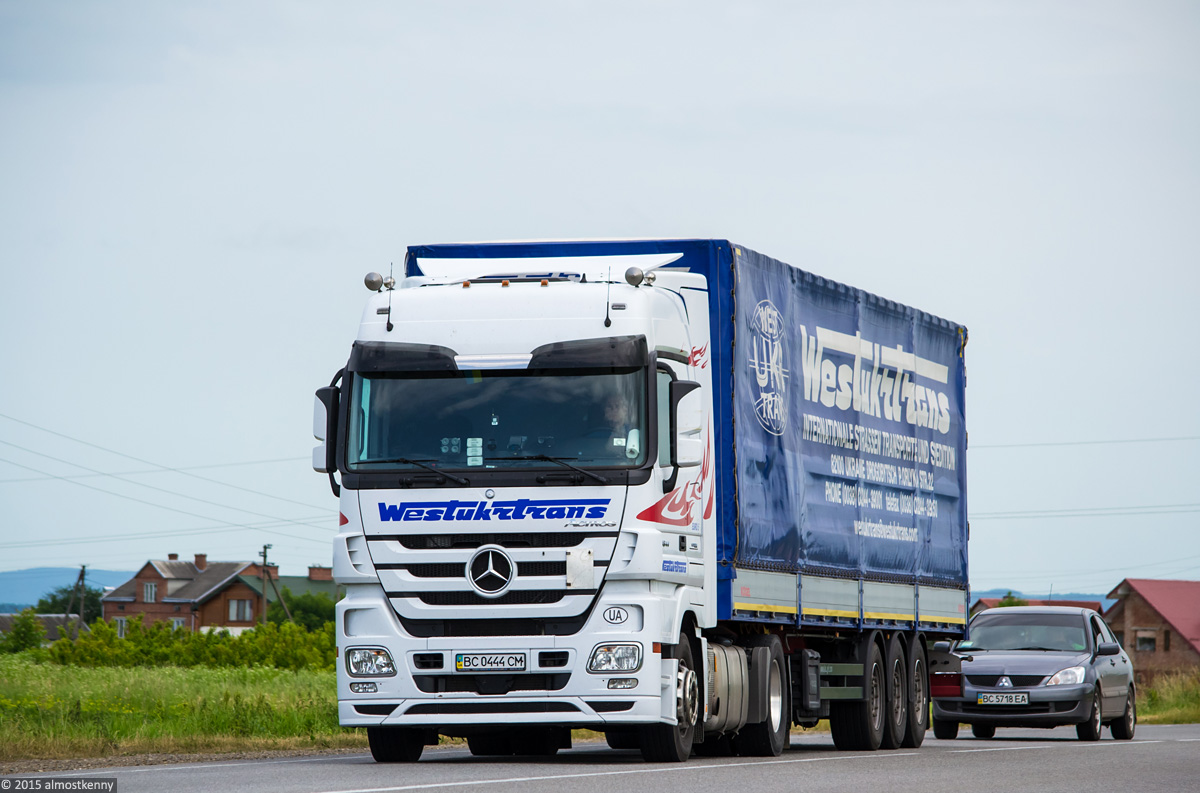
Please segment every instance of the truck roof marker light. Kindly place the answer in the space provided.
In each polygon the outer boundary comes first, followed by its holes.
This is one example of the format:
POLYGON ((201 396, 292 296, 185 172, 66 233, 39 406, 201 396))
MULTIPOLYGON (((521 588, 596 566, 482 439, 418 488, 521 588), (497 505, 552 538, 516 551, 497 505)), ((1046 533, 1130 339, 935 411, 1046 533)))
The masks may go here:
POLYGON ((470 286, 470 281, 468 281, 464 280, 462 283, 462 287, 465 288, 469 288, 470 286))
POLYGON ((347 525, 349 522, 348 518, 343 514, 339 512, 339 526, 347 525))
POLYGON ((540 283, 543 287, 547 287, 549 282, 548 279, 542 279, 540 283))
POLYGON ((503 287, 507 287, 511 284, 510 283, 508 279, 505 279, 501 281, 501 286, 503 287))

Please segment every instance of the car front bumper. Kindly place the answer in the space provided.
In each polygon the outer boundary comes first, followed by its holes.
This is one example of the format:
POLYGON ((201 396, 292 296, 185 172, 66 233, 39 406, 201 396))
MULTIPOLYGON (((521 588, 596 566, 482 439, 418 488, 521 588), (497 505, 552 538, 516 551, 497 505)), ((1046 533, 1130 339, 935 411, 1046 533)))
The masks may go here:
POLYGON ((977 688, 966 684, 963 697, 934 699, 933 704, 933 719, 1002 727, 1043 727, 1048 728, 1085 722, 1090 717, 1094 687, 1088 683, 1082 685, 1041 687, 1026 689, 977 688), (1011 693, 1028 691, 1030 701, 1025 705, 978 705, 978 693, 1011 693))

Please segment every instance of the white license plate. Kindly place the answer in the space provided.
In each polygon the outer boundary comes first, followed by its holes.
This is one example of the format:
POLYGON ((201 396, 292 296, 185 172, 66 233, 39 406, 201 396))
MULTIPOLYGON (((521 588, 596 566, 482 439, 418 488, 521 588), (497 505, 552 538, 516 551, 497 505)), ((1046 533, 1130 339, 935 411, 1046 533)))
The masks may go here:
POLYGON ((977 704, 984 705, 1024 705, 1028 704, 1028 692, 1015 692, 1013 693, 979 693, 977 699, 977 704))
POLYGON ((461 672, 501 672, 522 671, 526 670, 526 654, 522 652, 511 653, 456 653, 455 670, 461 672))

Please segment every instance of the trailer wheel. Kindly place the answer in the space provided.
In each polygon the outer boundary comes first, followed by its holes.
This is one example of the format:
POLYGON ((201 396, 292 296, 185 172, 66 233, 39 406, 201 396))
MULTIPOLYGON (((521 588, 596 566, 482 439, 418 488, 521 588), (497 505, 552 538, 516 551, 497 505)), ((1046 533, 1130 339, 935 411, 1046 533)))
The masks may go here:
POLYGON ((872 641, 869 646, 863 676, 864 700, 856 702, 831 702, 830 717, 831 730, 835 745, 840 750, 852 750, 873 751, 880 747, 884 730, 885 691, 884 666, 878 645, 872 641))
POLYGON ((691 644, 687 636, 681 634, 677 648, 679 662, 675 690, 677 725, 655 724, 640 728, 640 742, 643 759, 652 762, 684 762, 690 756, 700 710, 700 697, 699 682, 695 669, 691 644))
POLYGON ((425 737, 421 730, 403 728, 367 727, 368 742, 373 759, 379 763, 416 762, 422 754, 425 743, 425 737))
POLYGON ((745 725, 733 740, 733 748, 740 756, 779 756, 789 743, 790 713, 790 699, 788 689, 788 680, 781 641, 776 634, 749 637, 745 644, 750 648, 764 646, 769 649, 770 659, 767 674, 767 715, 763 722, 745 725))
POLYGON ((920 642, 914 640, 910 653, 910 664, 912 671, 910 679, 911 692, 906 731, 901 745, 906 748, 917 748, 922 745, 928 725, 930 706, 926 655, 920 642))
POLYGON ((901 745, 907 728, 909 697, 909 671, 900 634, 895 632, 888 643, 885 661, 885 708, 884 731, 880 747, 886 749, 896 749, 901 745))

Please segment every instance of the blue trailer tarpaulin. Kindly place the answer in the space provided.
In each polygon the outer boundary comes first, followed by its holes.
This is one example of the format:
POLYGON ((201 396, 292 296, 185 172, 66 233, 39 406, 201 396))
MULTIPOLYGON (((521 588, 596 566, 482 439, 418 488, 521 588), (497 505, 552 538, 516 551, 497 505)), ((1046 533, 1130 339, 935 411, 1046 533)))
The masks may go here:
POLYGON ((961 326, 854 288, 823 279, 744 248, 734 247, 735 340, 733 362, 737 518, 734 562, 740 567, 791 572, 839 572, 874 578, 908 577, 961 585, 967 577, 964 399, 965 371, 962 353, 967 336, 961 326))

